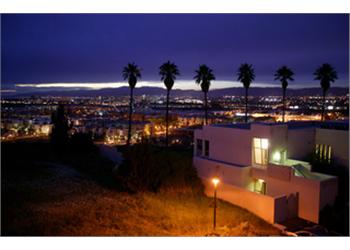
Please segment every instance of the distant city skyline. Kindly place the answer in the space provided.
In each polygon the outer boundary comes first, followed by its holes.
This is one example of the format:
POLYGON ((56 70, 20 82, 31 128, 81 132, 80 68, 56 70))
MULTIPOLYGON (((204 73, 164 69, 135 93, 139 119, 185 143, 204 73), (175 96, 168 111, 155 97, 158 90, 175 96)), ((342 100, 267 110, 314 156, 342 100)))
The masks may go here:
POLYGON ((240 64, 246 62, 253 64, 256 74, 256 81, 252 82, 252 87, 277 87, 281 84, 274 80, 274 73, 279 66, 286 65, 295 71, 295 80, 287 88, 298 88, 319 87, 319 81, 314 80, 313 71, 323 63, 328 62, 337 70, 339 78, 332 86, 349 87, 349 15, 345 14, 39 14, 6 14, 1 16, 1 78, 2 90, 25 91, 31 89, 75 89, 90 89, 113 88, 127 86, 126 82, 122 80, 121 69, 129 62, 134 62, 142 68, 142 78, 136 87, 150 86, 164 87, 158 74, 158 68, 163 62, 170 60, 178 65, 181 74, 174 86, 175 89, 199 89, 192 78, 199 64, 206 64, 213 69, 217 80, 212 82, 212 89, 235 87, 243 86, 237 80, 236 72, 240 64))

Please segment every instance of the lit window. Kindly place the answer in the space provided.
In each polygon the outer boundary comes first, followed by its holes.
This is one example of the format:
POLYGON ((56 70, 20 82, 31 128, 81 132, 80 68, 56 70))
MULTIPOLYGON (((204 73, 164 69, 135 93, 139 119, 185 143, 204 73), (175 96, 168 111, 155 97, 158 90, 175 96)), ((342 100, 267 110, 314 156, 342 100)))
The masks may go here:
POLYGON ((253 138, 253 147, 254 163, 256 164, 263 165, 267 165, 268 161, 268 150, 269 144, 268 139, 260 138, 253 138))
POLYGON ((316 159, 320 161, 327 161, 329 164, 331 160, 331 156, 332 150, 331 146, 322 144, 316 144, 315 151, 316 159))
POLYGON ((266 194, 266 183, 265 181, 261 179, 257 179, 254 183, 254 192, 256 192, 262 194, 266 194))
POLYGON ((202 156, 203 150, 202 151, 203 145, 202 146, 203 141, 201 139, 197 139, 196 146, 196 155, 198 156, 202 156))
POLYGON ((268 139, 261 139, 261 148, 267 150, 268 148, 268 139))

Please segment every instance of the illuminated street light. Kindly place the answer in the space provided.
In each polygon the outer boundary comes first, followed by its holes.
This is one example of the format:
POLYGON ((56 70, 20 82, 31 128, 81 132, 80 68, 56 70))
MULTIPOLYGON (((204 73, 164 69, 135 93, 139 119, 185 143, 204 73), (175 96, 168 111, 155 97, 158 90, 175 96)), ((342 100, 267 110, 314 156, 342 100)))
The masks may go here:
POLYGON ((219 178, 215 177, 212 180, 213 185, 214 183, 214 210, 213 223, 213 227, 214 231, 216 227, 216 215, 217 199, 217 185, 219 184, 220 180, 219 178))
POLYGON ((214 177, 212 180, 212 181, 213 182, 215 189, 220 181, 217 177, 214 177))

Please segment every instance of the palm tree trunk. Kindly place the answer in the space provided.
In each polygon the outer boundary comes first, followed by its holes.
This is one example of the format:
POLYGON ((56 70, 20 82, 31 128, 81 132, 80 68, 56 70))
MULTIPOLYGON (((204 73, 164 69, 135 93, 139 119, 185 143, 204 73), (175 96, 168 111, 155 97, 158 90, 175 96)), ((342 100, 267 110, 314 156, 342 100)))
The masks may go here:
POLYGON ((324 121, 325 117, 325 102, 326 92, 327 91, 323 90, 323 101, 322 108, 321 121, 324 121))
POLYGON ((208 123, 208 113, 207 98, 207 92, 204 92, 205 105, 204 110, 205 108, 205 125, 209 124, 208 123))
POLYGON ((245 123, 249 122, 248 121, 248 88, 245 88, 245 123))
POLYGON ((166 145, 168 148, 168 134, 169 118, 169 96, 170 92, 171 91, 167 90, 167 94, 166 109, 166 145))
POLYGON ((130 94, 129 111, 129 117, 128 132, 127 145, 130 145, 131 137, 131 129, 132 119, 132 115, 133 99, 133 88, 130 88, 130 94))
POLYGON ((285 97, 286 91, 287 90, 283 89, 283 93, 282 102, 283 105, 282 110, 282 122, 285 122, 285 97))

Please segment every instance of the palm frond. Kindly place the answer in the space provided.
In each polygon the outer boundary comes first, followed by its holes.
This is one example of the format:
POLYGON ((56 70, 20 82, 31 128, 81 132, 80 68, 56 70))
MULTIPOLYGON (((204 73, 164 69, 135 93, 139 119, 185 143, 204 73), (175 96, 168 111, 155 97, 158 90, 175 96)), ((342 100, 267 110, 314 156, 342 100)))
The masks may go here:
POLYGON ((162 64, 159 68, 159 75, 161 76, 161 80, 164 81, 165 87, 166 85, 167 90, 171 90, 173 86, 176 79, 176 76, 180 75, 177 65, 174 63, 172 63, 168 60, 167 62, 162 64))
POLYGON ((274 80, 280 80, 282 85, 282 87, 285 91, 288 85, 288 81, 294 81, 294 78, 292 77, 294 74, 294 72, 286 66, 283 66, 279 68, 274 75, 275 76, 274 80))
POLYGON ((128 65, 123 68, 122 72, 122 76, 124 80, 128 80, 129 86, 132 88, 134 88, 137 82, 138 81, 136 80, 141 78, 141 69, 134 63, 128 63, 128 65))
POLYGON ((210 69, 207 65, 203 64, 199 66, 199 69, 195 71, 196 75, 194 77, 196 83, 200 85, 203 92, 208 92, 212 80, 215 80, 215 76, 212 69, 210 69))
POLYGON ((242 63, 244 64, 241 64, 238 70, 237 74, 238 78, 237 79, 241 82, 242 82, 245 88, 249 88, 250 84, 255 80, 255 73, 252 65, 247 63, 242 63))

